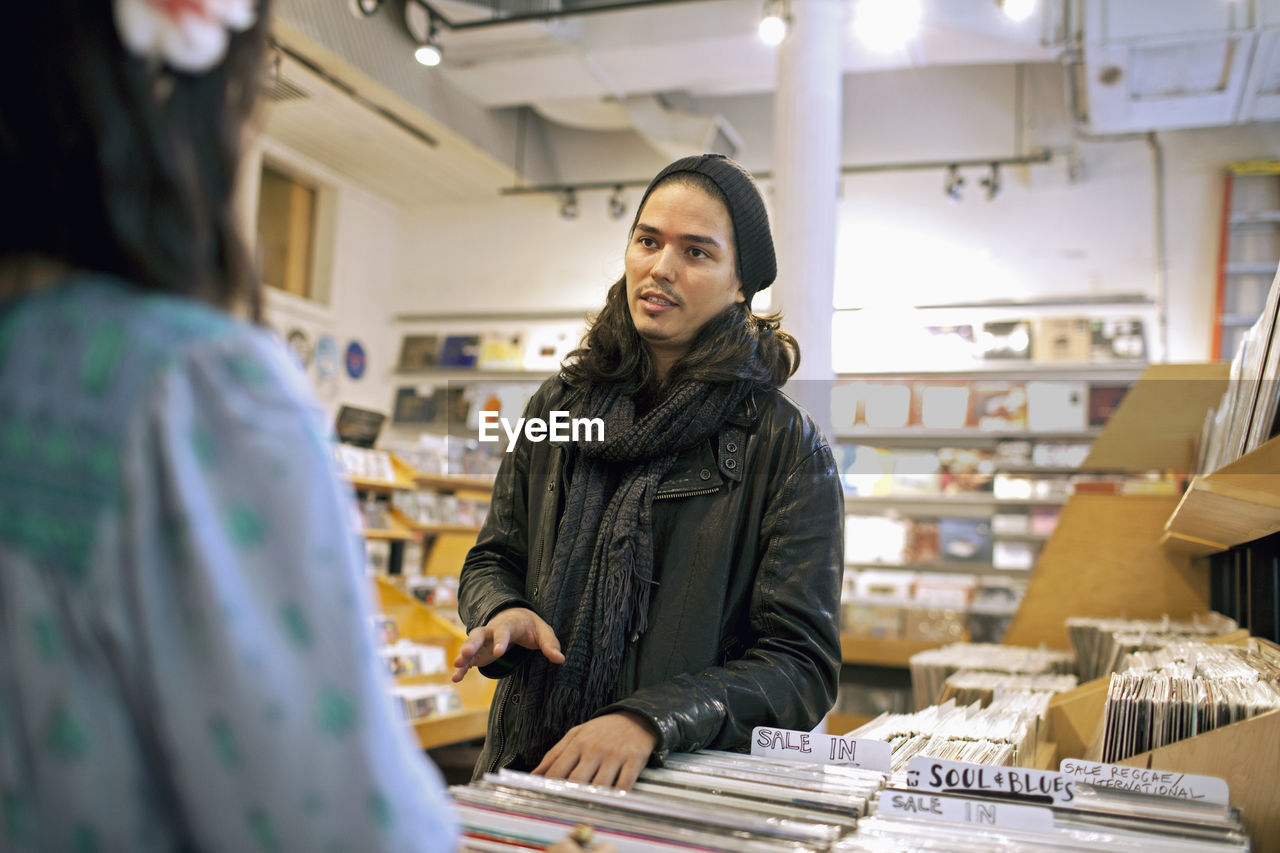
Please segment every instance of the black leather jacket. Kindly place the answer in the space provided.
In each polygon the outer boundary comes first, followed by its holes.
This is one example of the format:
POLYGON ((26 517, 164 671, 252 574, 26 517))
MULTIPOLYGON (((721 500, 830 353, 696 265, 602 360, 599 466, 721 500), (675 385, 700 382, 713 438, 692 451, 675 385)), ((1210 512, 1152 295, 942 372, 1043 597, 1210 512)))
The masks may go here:
MULTIPOLYGON (((660 762, 669 751, 746 748, 753 727, 764 725, 809 730, 834 704, 841 658, 837 618, 843 566, 843 494, 832 453, 812 419, 780 391, 755 391, 712 439, 681 455, 659 487, 653 506, 656 589, 652 591, 647 633, 632 638, 612 704, 598 714, 627 709, 647 719, 661 738, 653 756, 660 762)), ((521 440, 502 461, 488 518, 460 573, 459 610, 468 630, 485 624, 497 611, 515 606, 537 610, 540 580, 549 565, 575 451, 572 444, 521 440)), ((490 712, 487 740, 475 775, 509 766, 530 770, 505 748, 508 733, 540 709, 527 707, 513 678, 502 678, 490 712)), ((547 380, 528 404, 526 418, 571 409, 572 391, 559 378, 547 380)), ((514 645, 505 658, 481 670, 491 677, 513 672, 530 652, 514 645)))

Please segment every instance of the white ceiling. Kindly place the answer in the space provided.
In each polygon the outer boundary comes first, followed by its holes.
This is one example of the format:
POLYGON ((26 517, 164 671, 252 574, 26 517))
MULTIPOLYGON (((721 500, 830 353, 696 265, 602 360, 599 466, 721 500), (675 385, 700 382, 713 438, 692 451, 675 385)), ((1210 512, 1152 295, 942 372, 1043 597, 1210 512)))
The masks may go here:
MULTIPOLYGON (((340 92, 302 66, 285 61, 284 76, 312 96, 275 103, 268 112, 268 135, 404 206, 491 199, 515 178, 506 141, 481 140, 449 115, 449 98, 482 112, 530 106, 550 126, 613 131, 634 126, 653 100, 686 106, 704 98, 751 96, 767 108, 775 84, 776 48, 765 47, 755 36, 763 0, 697 0, 534 23, 441 32, 446 62, 437 69, 399 66, 397 71, 449 95, 405 119, 418 128, 440 128, 451 144, 433 147, 340 92)), ((1017 25, 1005 18, 994 0, 924 0, 921 33, 905 49, 877 55, 858 43, 849 26, 841 32, 845 72, 856 75, 901 68, 1065 61, 1064 21, 1083 32, 1081 104, 1089 111, 1087 127, 1096 134, 1280 119, 1280 0, 1042 0, 1030 19, 1017 25)), ((320 47, 329 74, 340 79, 377 75, 359 56, 344 55, 343 40, 375 29, 367 22, 349 18, 332 22, 324 26, 346 28, 320 47)), ((399 19, 378 21, 382 50, 411 52, 412 45, 399 19)), ((455 0, 434 2, 454 22, 489 16, 489 8, 455 0)), ((304 0, 284 0, 282 17, 304 18, 304 0)), ((378 16, 400 16, 403 0, 386 0, 378 16)), ((862 0, 843 0, 851 19, 862 0)), ((308 37, 324 42, 330 35, 313 27, 308 37)), ((544 152, 555 170, 556 151, 544 152)))

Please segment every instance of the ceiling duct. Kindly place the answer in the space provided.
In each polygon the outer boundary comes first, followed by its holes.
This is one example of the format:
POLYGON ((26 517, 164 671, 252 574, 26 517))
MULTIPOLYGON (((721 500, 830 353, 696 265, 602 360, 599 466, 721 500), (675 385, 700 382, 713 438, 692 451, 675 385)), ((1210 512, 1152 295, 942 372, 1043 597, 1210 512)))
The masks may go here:
POLYGON ((742 138, 721 115, 707 115, 670 108, 655 95, 629 96, 622 102, 637 133, 670 160, 701 153, 718 153, 735 158, 743 148, 742 138))
POLYGON ((634 131, 651 146, 671 160, 695 154, 712 152, 736 157, 744 147, 741 137, 723 116, 702 114, 693 111, 673 108, 658 95, 636 95, 619 100, 583 99, 562 99, 535 104, 534 108, 543 118, 561 125, 581 130, 598 131, 634 131))

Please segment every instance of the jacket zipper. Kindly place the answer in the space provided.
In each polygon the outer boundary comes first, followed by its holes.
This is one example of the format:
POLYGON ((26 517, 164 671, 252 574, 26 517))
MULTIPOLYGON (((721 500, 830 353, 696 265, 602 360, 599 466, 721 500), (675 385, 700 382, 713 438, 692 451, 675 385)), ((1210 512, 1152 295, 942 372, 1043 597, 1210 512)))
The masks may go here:
POLYGON ((670 499, 704 495, 714 493, 720 491, 719 487, 713 488, 681 492, 673 492, 668 494, 656 495, 653 500, 670 499))
POLYGON ((499 704, 495 718, 495 728, 498 738, 498 748, 494 751, 492 760, 486 772, 491 773, 497 772, 498 766, 502 764, 504 758, 505 744, 505 731, 503 725, 503 711, 504 713, 507 698, 504 693, 503 701, 499 704))

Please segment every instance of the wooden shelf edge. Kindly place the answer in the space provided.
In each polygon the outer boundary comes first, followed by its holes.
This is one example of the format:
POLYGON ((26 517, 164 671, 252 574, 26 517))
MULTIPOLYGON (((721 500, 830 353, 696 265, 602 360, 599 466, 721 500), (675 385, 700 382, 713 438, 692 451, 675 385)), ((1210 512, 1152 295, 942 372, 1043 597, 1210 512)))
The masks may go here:
POLYGON ((367 529, 362 532, 365 539, 371 541, 410 541, 416 538, 416 534, 410 530, 388 529, 367 529))
POLYGON ((439 534, 457 534, 478 535, 481 529, 480 525, 458 525, 436 524, 429 525, 413 523, 414 530, 424 534, 434 535, 439 534))
POLYGON ((1260 538, 1280 530, 1280 499, 1269 492, 1240 485, 1241 474, 1222 475, 1213 474, 1194 478, 1165 524, 1161 544, 1201 556, 1213 553, 1260 538))
POLYGON ((357 491, 382 492, 386 493, 414 489, 413 483, 399 480, 393 481, 380 480, 351 476, 346 476, 345 478, 357 491))
POLYGON ((1195 537, 1166 530, 1160 539, 1160 545, 1171 550, 1184 552, 1196 557, 1206 556, 1227 550, 1229 546, 1219 543, 1195 537))
POLYGON ((488 707, 482 708, 464 708, 464 710, 408 722, 417 738, 420 748, 431 749, 463 741, 484 737, 487 727, 488 707))
POLYGON ((495 482, 494 478, 465 475, 431 474, 417 473, 414 478, 416 485, 420 487, 451 491, 478 491, 491 492, 495 482))

